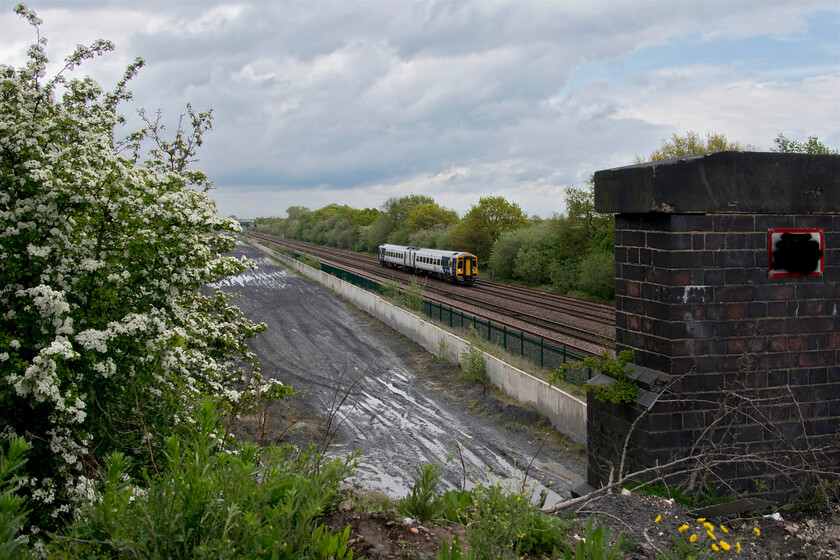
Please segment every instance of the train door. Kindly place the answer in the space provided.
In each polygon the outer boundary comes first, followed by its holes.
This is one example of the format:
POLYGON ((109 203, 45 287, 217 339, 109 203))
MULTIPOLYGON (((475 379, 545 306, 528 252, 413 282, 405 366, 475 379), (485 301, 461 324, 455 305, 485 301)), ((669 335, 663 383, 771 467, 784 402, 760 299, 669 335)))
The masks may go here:
POLYGON ((469 279, 472 275, 472 261, 473 260, 468 257, 463 257, 464 263, 464 275, 465 279, 469 279))

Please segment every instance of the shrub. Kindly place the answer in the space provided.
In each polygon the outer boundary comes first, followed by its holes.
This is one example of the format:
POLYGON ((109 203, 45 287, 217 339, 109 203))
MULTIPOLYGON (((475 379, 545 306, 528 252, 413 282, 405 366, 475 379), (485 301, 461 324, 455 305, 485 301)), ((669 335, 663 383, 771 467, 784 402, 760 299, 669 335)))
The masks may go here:
POLYGON ((546 248, 542 249, 530 247, 524 247, 518 251, 515 259, 514 272, 514 276, 523 280, 531 284, 544 284, 550 282, 550 267, 553 257, 550 251, 546 248))
POLYGON ((473 343, 468 343, 467 347, 463 350, 461 355, 462 363, 462 368, 464 371, 464 377, 469 381, 481 384, 489 384, 489 377, 486 371, 486 365, 483 352, 473 343))
POLYGON ((406 307, 415 311, 421 311, 423 308, 423 299, 422 292, 425 286, 412 279, 411 283, 405 288, 403 295, 406 307))
MULTIPOLYGON (((47 79, 46 40, 40 39, 30 47, 28 64, 19 69, 0 64, 0 216, 0 421, 6 438, 29 432, 32 449, 24 469, 37 527, 52 527, 85 497, 90 465, 100 464, 113 451, 131 454, 138 470, 160 456, 162 441, 204 395, 232 405, 251 390, 250 382, 259 377, 258 364, 246 341, 265 328, 246 319, 223 291, 206 288, 224 278, 245 272, 251 265, 226 255, 236 245, 233 236, 219 234, 239 232, 238 221, 218 216, 206 175, 189 167, 211 122, 211 113, 188 109, 172 140, 164 139, 162 124, 140 112, 147 126, 123 140, 114 131, 123 118, 116 112, 119 103, 131 97, 125 86, 144 64, 141 58, 133 63, 112 92, 105 93, 91 78, 66 79, 61 72, 47 79), (144 138, 155 148, 141 155, 144 138)), ((98 40, 88 47, 80 45, 67 59, 66 70, 113 49, 111 42, 98 40)), ((21 3, 14 10, 38 30, 41 20, 21 3)))
POLYGON ((113 453, 106 460, 99 498, 87 504, 76 519, 52 541, 50 549, 55 555, 73 558, 255 558, 274 557, 353 558, 347 550, 348 531, 335 536, 318 527, 319 519, 333 508, 337 500, 339 483, 353 472, 355 457, 328 460, 311 451, 300 452, 290 446, 261 448, 251 444, 223 445, 222 426, 210 402, 206 400, 195 414, 196 423, 181 436, 172 436, 166 439, 166 460, 156 475, 149 473, 140 480, 129 477, 129 459, 121 453, 113 453))
POLYGON ((551 284, 553 289, 560 293, 568 293, 578 288, 580 277, 580 262, 575 259, 565 259, 565 260, 553 262, 550 266, 549 275, 551 284))

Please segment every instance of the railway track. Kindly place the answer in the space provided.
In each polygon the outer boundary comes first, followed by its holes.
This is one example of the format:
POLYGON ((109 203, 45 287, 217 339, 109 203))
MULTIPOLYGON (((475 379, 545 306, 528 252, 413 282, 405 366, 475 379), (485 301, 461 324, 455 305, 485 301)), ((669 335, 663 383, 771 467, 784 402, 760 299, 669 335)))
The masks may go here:
POLYGON ((614 342, 614 311, 612 307, 567 296, 479 278, 474 286, 468 287, 431 279, 398 269, 381 267, 377 257, 321 246, 311 243, 248 231, 249 236, 266 243, 277 245, 318 259, 323 262, 349 271, 376 282, 393 281, 403 286, 417 280, 423 287, 422 293, 425 298, 438 304, 458 309, 464 312, 509 328, 590 354, 600 353, 614 342))

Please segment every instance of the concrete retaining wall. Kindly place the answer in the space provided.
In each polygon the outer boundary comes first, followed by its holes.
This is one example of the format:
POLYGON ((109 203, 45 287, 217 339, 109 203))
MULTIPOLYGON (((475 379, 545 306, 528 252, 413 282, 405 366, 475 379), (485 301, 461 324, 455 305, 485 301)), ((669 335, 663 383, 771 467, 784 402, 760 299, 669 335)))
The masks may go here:
MULTIPOLYGON (((435 355, 440 355, 443 346, 447 360, 458 362, 462 353, 469 345, 467 341, 422 319, 411 313, 393 305, 374 294, 257 243, 253 243, 256 247, 306 276, 332 290, 353 304, 419 344, 435 355)), ((586 403, 579 399, 553 386, 490 355, 485 353, 486 369, 491 381, 503 391, 518 401, 533 406, 548 418, 554 427, 574 441, 586 445, 586 403)))

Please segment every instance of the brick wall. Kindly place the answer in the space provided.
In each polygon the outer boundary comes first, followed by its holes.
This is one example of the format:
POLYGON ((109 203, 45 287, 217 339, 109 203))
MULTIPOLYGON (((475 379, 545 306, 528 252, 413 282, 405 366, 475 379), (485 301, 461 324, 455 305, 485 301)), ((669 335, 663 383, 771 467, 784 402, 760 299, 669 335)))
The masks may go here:
POLYGON ((784 476, 761 462, 772 455, 774 464, 808 465, 837 472, 840 454, 840 215, 840 156, 720 153, 596 173, 596 209, 616 213, 616 350, 633 349, 639 372, 657 373, 669 388, 648 413, 643 414, 662 387, 651 384, 632 405, 606 405, 589 398, 589 484, 602 485, 619 463, 629 425, 642 415, 630 440, 627 473, 689 455, 700 440, 716 449, 711 453, 719 462, 709 479, 738 491, 753 490, 758 480, 778 499, 789 498, 803 478, 784 476), (772 277, 769 272, 768 230, 783 228, 816 228, 824 231, 824 273, 811 277, 772 277))

